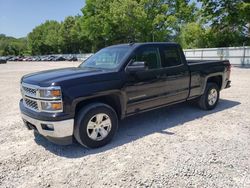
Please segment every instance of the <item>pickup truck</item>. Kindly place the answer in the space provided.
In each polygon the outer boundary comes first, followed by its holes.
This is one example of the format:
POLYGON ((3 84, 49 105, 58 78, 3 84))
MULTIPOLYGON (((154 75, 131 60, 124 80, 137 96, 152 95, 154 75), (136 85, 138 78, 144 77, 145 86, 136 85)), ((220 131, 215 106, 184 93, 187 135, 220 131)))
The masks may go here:
POLYGON ((102 49, 90 57, 77 67, 57 69, 39 72, 26 75, 21 78, 21 88, 22 98, 19 104, 23 121, 28 129, 34 130, 51 141, 60 144, 69 144, 75 140, 85 147, 93 148, 102 146, 108 143, 114 136, 118 128, 118 121, 126 117, 150 110, 190 100, 196 100, 198 105, 205 110, 211 110, 215 108, 219 100, 220 90, 230 87, 230 78, 231 66, 228 60, 216 61, 187 61, 181 47, 177 43, 157 42, 151 43, 137 43, 123 44, 111 46, 102 49))

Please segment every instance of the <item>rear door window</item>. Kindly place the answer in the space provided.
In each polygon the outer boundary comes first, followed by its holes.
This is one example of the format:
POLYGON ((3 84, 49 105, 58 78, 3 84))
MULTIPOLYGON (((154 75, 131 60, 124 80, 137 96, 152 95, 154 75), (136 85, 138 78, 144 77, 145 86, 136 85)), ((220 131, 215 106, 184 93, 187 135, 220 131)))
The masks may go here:
POLYGON ((182 64, 180 55, 179 50, 177 47, 164 47, 163 50, 163 58, 162 67, 172 67, 177 66, 182 64))

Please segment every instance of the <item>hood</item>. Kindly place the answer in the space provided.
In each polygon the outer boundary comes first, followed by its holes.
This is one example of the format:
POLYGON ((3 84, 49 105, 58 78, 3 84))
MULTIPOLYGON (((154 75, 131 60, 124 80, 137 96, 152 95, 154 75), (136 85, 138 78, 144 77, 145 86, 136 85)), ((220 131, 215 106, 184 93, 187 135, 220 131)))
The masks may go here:
MULTIPOLYGON (((43 86, 58 85, 56 84, 64 81, 71 80, 84 77, 89 78, 98 75, 107 73, 108 71, 99 69, 81 68, 71 67, 73 68, 68 68, 56 69, 44 71, 28 74, 24 76, 23 77, 21 81, 25 82, 26 83, 36 85, 43 86)), ((87 80, 90 81, 92 80, 87 80)))

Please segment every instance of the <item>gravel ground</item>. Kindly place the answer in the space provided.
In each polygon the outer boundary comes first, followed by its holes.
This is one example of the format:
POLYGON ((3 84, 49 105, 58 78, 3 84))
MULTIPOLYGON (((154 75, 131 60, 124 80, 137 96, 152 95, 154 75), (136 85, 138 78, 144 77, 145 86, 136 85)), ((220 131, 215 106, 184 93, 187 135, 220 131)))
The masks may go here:
POLYGON ((212 111, 203 111, 193 105, 181 104, 149 112, 128 118, 122 121, 117 135, 109 145, 98 149, 86 149, 77 144, 73 144, 69 146, 60 146, 52 144, 39 135, 35 135, 24 127, 19 112, 18 103, 21 96, 19 90, 19 81, 22 75, 35 71, 70 66, 78 66, 77 62, 10 62, 0 65, 0 146, 0 187, 121 187, 242 187, 250 187, 250 99, 250 69, 233 68, 231 77, 232 87, 221 92, 221 99, 216 109, 212 111))

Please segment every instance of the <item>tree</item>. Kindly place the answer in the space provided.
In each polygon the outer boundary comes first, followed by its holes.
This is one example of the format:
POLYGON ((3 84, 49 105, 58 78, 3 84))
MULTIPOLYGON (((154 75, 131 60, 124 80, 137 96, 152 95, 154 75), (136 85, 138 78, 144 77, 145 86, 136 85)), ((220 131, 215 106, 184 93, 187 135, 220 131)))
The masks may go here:
POLYGON ((77 15, 76 20, 74 27, 72 29, 73 35, 77 36, 78 46, 78 52, 81 53, 87 53, 91 52, 91 43, 89 38, 86 33, 86 29, 84 25, 82 24, 84 17, 82 16, 78 16, 77 15))
MULTIPOLYGON (((197 20, 197 9, 194 3, 190 3, 190 0, 125 0, 121 1, 117 0, 86 0, 86 5, 82 10, 83 16, 68 17, 61 23, 53 21, 48 21, 35 28, 28 36, 29 48, 32 54, 65 53, 95 52, 99 49, 109 45, 120 43, 137 42, 164 41, 174 41, 181 39, 184 44, 185 40, 189 41, 193 38, 187 38, 186 35, 181 33, 181 32, 185 33, 185 30, 181 29, 182 27, 190 29, 191 26, 186 24, 198 21, 197 20)), ((196 42, 192 41, 192 45, 188 46, 195 46, 196 42)))
POLYGON ((27 42, 26 38, 23 38, 17 39, 13 37, 9 37, 2 34, 0 34, 0 56, 15 55, 23 55, 28 53, 27 50, 27 42))
POLYGON ((165 1, 161 0, 125 0, 121 1, 109 0, 87 0, 85 6, 82 10, 83 14, 83 25, 86 30, 86 34, 89 38, 92 44, 92 51, 96 51, 98 49, 107 45, 132 41, 138 42, 157 41, 165 41, 171 39, 171 34, 173 35, 179 32, 174 31, 178 22, 181 26, 181 24, 188 20, 194 20, 194 4, 189 5, 188 1, 184 1, 184 3, 180 0, 174 3, 169 0, 165 1), (176 17, 175 13, 180 11, 179 18, 176 17))
POLYGON ((211 31, 214 35, 214 45, 212 45, 216 47, 229 46, 236 46, 241 45, 245 42, 249 43, 249 26, 250 28, 249 21, 249 1, 245 2, 241 0, 200 0, 202 3, 202 15, 205 23, 209 25, 211 29, 211 31))
MULTIPOLYGON (((100 48, 104 46, 105 46, 105 42, 108 38, 105 38, 105 34, 103 33, 104 29, 111 18, 107 15, 109 14, 110 4, 111 0, 86 0, 84 8, 81 9, 83 14, 83 19, 81 19, 82 22, 80 27, 85 29, 85 35, 87 36, 91 43, 91 51, 95 51, 100 48)), ((108 30, 108 28, 105 29, 108 30)))
POLYGON ((76 30, 76 26, 75 28, 76 22, 76 18, 71 16, 70 16, 66 18, 62 24, 60 30, 60 42, 61 48, 63 53, 78 53, 79 51, 78 40, 78 36, 80 31, 76 30))
POLYGON ((121 2, 119 1, 115 1, 111 3, 111 9, 110 9, 112 20, 112 26, 114 25, 116 29, 115 33, 119 33, 118 38, 114 41, 121 42, 127 42, 131 41, 138 42, 161 41, 165 41, 169 36, 171 32, 171 28, 173 23, 172 15, 168 15, 169 6, 161 0, 143 0, 139 1, 131 0, 126 0, 121 2))
POLYGON ((137 42, 164 41, 176 41, 182 44, 184 48, 235 46, 244 44, 250 46, 250 13, 250 5, 249 1, 237 0, 199 0, 195 1, 191 0, 122 0, 86 0, 85 6, 81 9, 83 14, 82 16, 68 16, 63 22, 59 23, 55 21, 48 21, 36 27, 28 36, 28 52, 25 48, 25 42, 15 41, 10 40, 2 42, 0 40, 0 54, 22 54, 29 53, 33 54, 74 53, 94 52, 106 46, 120 43, 137 42), (201 7, 195 6, 197 1, 201 2, 201 7))
POLYGON ((169 11, 172 16, 173 16, 174 20, 173 19, 174 22, 172 30, 172 40, 177 41, 178 41, 178 39, 181 34, 181 30, 184 31, 183 28, 184 26, 185 28, 187 24, 197 22, 199 21, 199 13, 198 9, 195 4, 195 2, 191 2, 190 0, 179 0, 171 1, 171 0, 166 3, 169 5, 169 11))
POLYGON ((180 43, 183 48, 196 48, 203 47, 205 46, 207 41, 205 40, 204 40, 206 36, 205 31, 205 29, 199 24, 192 22, 182 26, 180 31, 180 35, 177 37, 177 41, 180 43))
POLYGON ((60 37, 59 33, 61 25, 61 24, 56 21, 46 21, 46 22, 40 25, 33 29, 33 30, 28 36, 28 45, 32 55, 47 54, 60 53, 60 49, 59 38, 60 37))

